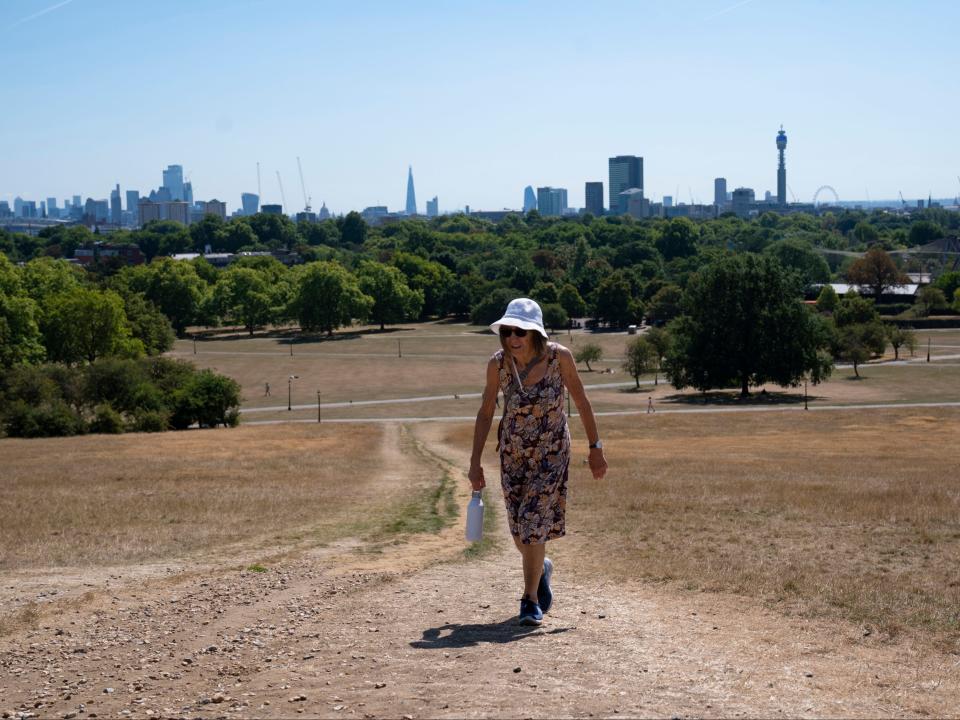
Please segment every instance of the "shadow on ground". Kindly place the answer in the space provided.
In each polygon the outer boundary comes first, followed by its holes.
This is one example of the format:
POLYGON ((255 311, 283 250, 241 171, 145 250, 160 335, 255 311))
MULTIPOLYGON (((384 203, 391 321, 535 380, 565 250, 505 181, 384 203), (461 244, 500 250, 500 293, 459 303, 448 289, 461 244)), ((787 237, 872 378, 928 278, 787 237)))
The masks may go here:
POLYGON ((541 627, 519 625, 514 617, 507 621, 483 624, 448 624, 424 630, 422 639, 410 643, 411 647, 419 649, 443 649, 471 647, 484 643, 505 643, 518 641, 528 637, 565 633, 575 628, 567 627, 545 630, 541 627))
MULTIPOLYGON (((744 406, 752 406, 804 404, 804 393, 772 392, 763 390, 744 397, 737 391, 721 391, 693 394, 676 394, 663 397, 660 401, 661 404, 667 403, 693 405, 744 406)), ((818 395, 808 394, 807 398, 809 402, 826 399, 818 395)))

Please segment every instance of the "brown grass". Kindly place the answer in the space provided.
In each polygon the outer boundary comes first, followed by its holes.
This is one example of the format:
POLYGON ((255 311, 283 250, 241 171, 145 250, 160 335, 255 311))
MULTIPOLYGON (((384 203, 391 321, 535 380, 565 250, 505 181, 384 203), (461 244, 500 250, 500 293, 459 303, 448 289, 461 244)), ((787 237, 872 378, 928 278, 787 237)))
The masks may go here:
MULTIPOLYGON (((951 409, 908 413, 899 411, 646 416, 602 420, 601 428, 611 469, 606 481, 593 481, 583 463, 586 454, 578 422, 571 423, 578 435, 572 466, 568 528, 571 536, 551 549, 558 562, 621 581, 642 579, 694 590, 730 592, 758 598, 788 613, 839 616, 891 634, 901 631, 921 632, 956 649, 960 631, 960 450, 960 413, 951 409)), ((470 429, 465 426, 450 434, 457 445, 469 445, 470 429)), ((493 455, 486 464, 495 470, 493 455)))
MULTIPOLYGON (((404 448, 404 436, 395 426, 286 426, 141 435, 0 441, 0 518, 0 569, 9 570, 67 566, 107 566, 182 558, 235 543, 256 547, 282 546, 301 541, 316 543, 374 530, 390 518, 392 503, 423 478, 416 473, 423 463, 404 448)), ((428 468, 421 475, 437 474, 428 468)))

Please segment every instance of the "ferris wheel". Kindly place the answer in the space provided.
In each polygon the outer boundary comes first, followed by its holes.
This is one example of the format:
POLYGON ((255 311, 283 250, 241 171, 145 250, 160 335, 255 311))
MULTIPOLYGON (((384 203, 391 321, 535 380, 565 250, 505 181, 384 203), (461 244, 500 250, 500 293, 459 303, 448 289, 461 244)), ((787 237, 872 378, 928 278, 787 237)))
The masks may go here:
POLYGON ((833 187, 828 185, 824 185, 817 189, 813 197, 813 206, 819 206, 819 200, 821 193, 826 193, 833 196, 833 204, 839 204, 839 195, 833 187))

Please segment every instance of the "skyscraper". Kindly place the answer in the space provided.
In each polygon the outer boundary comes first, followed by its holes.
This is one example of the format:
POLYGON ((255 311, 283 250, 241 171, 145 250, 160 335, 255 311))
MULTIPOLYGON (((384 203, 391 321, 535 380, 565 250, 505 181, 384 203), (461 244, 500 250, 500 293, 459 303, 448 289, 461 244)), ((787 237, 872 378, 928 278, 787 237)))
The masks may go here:
POLYGON ((136 222, 137 212, 138 214, 139 195, 139 191, 135 190, 127 190, 125 194, 126 196, 126 206, 127 212, 132 213, 134 217, 134 222, 136 222))
POLYGON ((185 200, 183 174, 183 168, 179 165, 170 165, 163 172, 163 186, 169 190, 171 200, 180 201, 185 200))
POLYGON ((628 156, 609 157, 609 207, 611 212, 622 214, 627 212, 627 207, 620 207, 620 194, 629 189, 635 188, 643 191, 643 158, 638 156, 628 156))
POLYGON ((434 195, 434 198, 427 201, 426 208, 426 213, 427 217, 436 217, 439 215, 438 208, 438 197, 434 195))
POLYGON ((596 216, 602 215, 604 211, 603 186, 603 182, 585 182, 585 211, 596 216))
POLYGON ((412 174, 412 166, 408 166, 408 175, 405 213, 408 215, 417 215, 417 207, 414 186, 414 182, 412 174))
POLYGON ((714 205, 720 208, 727 204, 727 182, 725 178, 715 178, 714 183, 714 205))
POLYGON ((542 216, 557 216, 562 215, 567 208, 567 190, 564 188, 555 188, 547 186, 537 188, 537 209, 542 216))
POLYGON ((46 201, 46 208, 47 216, 55 219, 60 217, 60 213, 57 207, 57 201, 55 197, 48 197, 46 201))
POLYGON ((781 206, 786 206, 786 180, 785 157, 785 149, 787 145, 787 137, 782 125, 779 131, 776 139, 776 143, 779 159, 777 177, 777 204, 781 206))
POLYGON ((111 193, 110 200, 110 222, 115 225, 120 225, 122 220, 122 212, 120 186, 117 184, 111 193))
POLYGON ((527 185, 524 191, 524 196, 523 209, 524 213, 530 212, 532 210, 537 209, 537 197, 532 186, 527 185))
POLYGON ((243 215, 248 216, 256 215, 259 211, 259 202, 260 198, 257 194, 249 193, 242 193, 241 195, 242 209, 243 215))

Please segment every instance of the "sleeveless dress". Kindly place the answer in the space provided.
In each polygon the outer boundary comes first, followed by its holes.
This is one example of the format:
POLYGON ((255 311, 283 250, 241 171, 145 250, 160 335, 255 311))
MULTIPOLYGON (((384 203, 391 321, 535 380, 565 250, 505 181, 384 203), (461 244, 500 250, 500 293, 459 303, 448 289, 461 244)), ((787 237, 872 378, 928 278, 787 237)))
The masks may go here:
POLYGON ((499 368, 499 386, 505 397, 505 407, 498 434, 501 463, 501 479, 510 531, 524 544, 538 544, 565 535, 565 516, 570 445, 570 437, 563 405, 564 387, 560 370, 558 345, 547 343, 547 366, 543 379, 528 387, 519 389, 510 358, 501 350, 495 354, 499 368))

